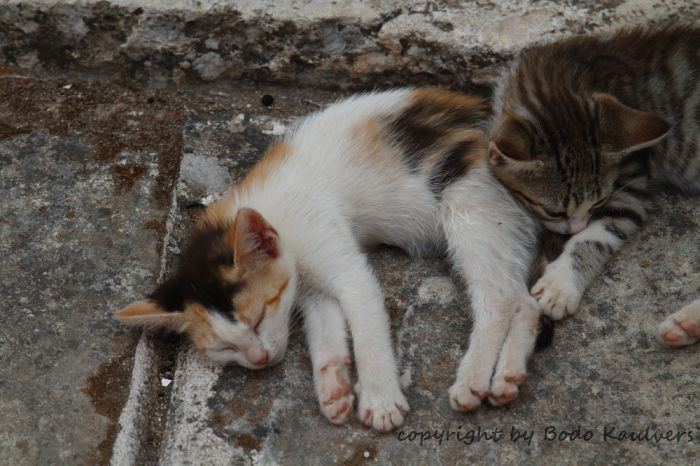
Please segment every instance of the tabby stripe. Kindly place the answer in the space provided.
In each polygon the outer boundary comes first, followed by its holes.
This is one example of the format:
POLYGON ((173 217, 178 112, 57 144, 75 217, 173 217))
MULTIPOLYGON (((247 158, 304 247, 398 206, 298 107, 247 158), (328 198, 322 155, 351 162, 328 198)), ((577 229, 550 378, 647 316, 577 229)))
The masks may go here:
POLYGON ((624 240, 628 239, 629 235, 620 229, 613 223, 606 223, 604 226, 605 230, 615 236, 622 240, 624 240))
POLYGON ((608 206, 604 206, 594 213, 594 217, 597 219, 606 218, 604 217, 615 218, 623 218, 627 219, 631 221, 639 228, 644 222, 644 218, 637 212, 631 209, 627 208, 614 207, 608 206))
POLYGON ((622 184, 620 187, 622 192, 629 194, 637 198, 641 201, 651 199, 652 195, 647 189, 639 188, 629 185, 622 184))

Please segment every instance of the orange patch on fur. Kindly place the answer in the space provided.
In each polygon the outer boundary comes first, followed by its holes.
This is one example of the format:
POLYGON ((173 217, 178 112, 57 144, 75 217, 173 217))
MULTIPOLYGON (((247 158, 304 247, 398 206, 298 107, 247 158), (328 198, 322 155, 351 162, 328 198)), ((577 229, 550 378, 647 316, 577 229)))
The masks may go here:
POLYGON ((273 305, 277 306, 281 298, 281 296, 287 287, 289 282, 289 278, 287 278, 279 289, 276 295, 269 299, 264 303, 267 305, 273 305))
POLYGON ((238 191, 245 191, 250 189, 254 185, 263 182, 276 168, 283 161, 290 155, 292 151, 289 145, 283 142, 278 142, 269 147, 261 159, 252 169, 236 189, 238 191))
POLYGON ((188 303, 184 315, 185 324, 181 331, 186 331, 197 350, 201 351, 206 348, 206 343, 217 339, 214 333, 208 316, 208 312, 202 305, 195 303, 188 303))
POLYGON ((397 148, 392 148, 389 142, 388 128, 376 117, 370 117, 355 127, 351 131, 351 138, 359 143, 361 149, 354 160, 363 166, 369 166, 376 170, 388 174, 402 174, 401 153, 397 148))
POLYGON ((241 321, 252 327, 259 321, 262 313, 276 311, 282 295, 289 285, 290 276, 288 272, 274 262, 246 274, 243 279, 246 285, 245 289, 238 293, 234 299, 234 306, 236 317, 241 321))
POLYGON ((212 226, 216 227, 225 225, 233 220, 232 215, 232 208, 231 210, 232 201, 231 194, 227 194, 223 198, 219 199, 208 206, 207 207, 197 223, 197 228, 207 228, 208 226, 212 226))
POLYGON ((418 89, 412 92, 411 98, 414 103, 430 102, 437 103, 446 108, 452 108, 459 107, 477 111, 490 112, 489 103, 480 97, 474 95, 464 94, 443 89, 427 87, 418 89))

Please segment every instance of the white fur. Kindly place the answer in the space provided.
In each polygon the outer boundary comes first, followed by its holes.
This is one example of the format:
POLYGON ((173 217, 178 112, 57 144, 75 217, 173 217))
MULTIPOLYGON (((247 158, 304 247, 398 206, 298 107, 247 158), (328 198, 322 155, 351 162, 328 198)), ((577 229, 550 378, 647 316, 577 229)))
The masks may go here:
POLYGON ((665 344, 672 347, 682 346, 694 343, 700 340, 700 299, 697 299, 676 312, 668 316, 660 325, 658 331, 658 338, 665 344))
POLYGON ((491 391, 492 375, 499 358, 506 360, 522 355, 529 356, 534 346, 536 334, 530 334, 529 340, 517 332, 510 336, 508 331, 519 303, 530 301, 526 282, 534 251, 537 227, 533 219, 518 206, 503 186, 496 181, 484 165, 472 170, 463 180, 447 188, 444 194, 443 221, 450 254, 455 265, 464 276, 469 286, 474 322, 468 350, 459 366, 456 381, 450 389, 450 401, 453 408, 462 411, 474 410, 491 391))
MULTIPOLYGON (((361 249, 371 243, 390 243, 417 254, 447 244, 452 258, 469 285, 475 321, 471 342, 450 395, 461 404, 471 387, 488 392, 493 371, 516 309, 528 295, 525 282, 534 249, 535 224, 492 177, 484 164, 445 191, 441 203, 431 191, 426 175, 418 172, 387 173, 366 163, 358 163, 364 149, 353 130, 369 118, 397 114, 409 104, 409 89, 363 95, 345 100, 303 120, 285 141, 293 151, 263 182, 246 191, 234 191, 232 215, 242 206, 257 209, 278 232, 286 250, 294 259, 304 287, 310 291, 298 297, 306 319, 306 329, 321 410, 333 422, 344 422, 343 402, 352 403, 352 393, 337 393, 348 376, 345 361, 349 353, 345 339, 345 318, 351 331, 357 368, 358 415, 363 422, 383 432, 401 424, 408 405, 400 389, 382 291, 361 249)), ((519 353, 528 355, 535 341, 516 331, 504 357, 509 360, 519 353)))

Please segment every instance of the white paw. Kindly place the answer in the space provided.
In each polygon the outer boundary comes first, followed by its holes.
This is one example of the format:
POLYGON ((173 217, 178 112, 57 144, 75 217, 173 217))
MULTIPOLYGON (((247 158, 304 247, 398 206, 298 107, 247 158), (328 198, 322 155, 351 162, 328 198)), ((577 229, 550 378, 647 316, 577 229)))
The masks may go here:
POLYGON ((470 348, 461 363, 457 375, 457 381, 449 388, 449 395, 451 407, 455 410, 461 412, 466 412, 473 411, 481 405, 481 400, 485 400, 489 393, 491 376, 494 364, 482 358, 483 354, 479 354, 470 348))
POLYGON ((493 380, 491 386, 489 398, 489 403, 495 406, 501 406, 510 402, 517 398, 519 391, 518 386, 527 380, 527 375, 524 370, 518 373, 506 373, 502 375, 496 375, 493 380))
POLYGON ((519 392, 518 386, 527 380, 527 361, 534 348, 539 328, 540 309, 536 301, 527 295, 518 301, 518 308, 511 322, 510 328, 500 354, 496 370, 491 383, 489 402, 496 407, 512 402, 518 396, 519 392))
POLYGON ((489 393, 489 384, 471 382, 464 380, 455 382, 448 390, 451 407, 455 410, 461 412, 469 412, 474 410, 481 405, 481 400, 485 399, 489 393))
POLYGON ((408 404, 397 383, 396 387, 388 389, 375 386, 369 387, 361 387, 359 382, 356 387, 356 391, 359 397, 358 417, 365 426, 371 427, 380 432, 388 432, 399 426, 403 423, 404 416, 410 409, 408 404))
POLYGON ((572 315, 578 307, 582 296, 582 292, 579 287, 576 281, 576 272, 574 271, 570 260, 566 258, 560 258, 551 263, 547 266, 544 274, 531 289, 531 295, 536 298, 543 311, 544 314, 555 320, 559 320, 568 315, 572 315))
POLYGON ((321 411, 332 424, 343 424, 351 417, 353 410, 354 396, 351 389, 348 368, 351 363, 350 358, 333 358, 319 368, 316 375, 317 390, 321 411))
POLYGON ((697 300, 667 317, 660 325, 658 331, 659 339, 668 346, 673 347, 683 346, 694 343, 700 339, 700 300, 697 300))

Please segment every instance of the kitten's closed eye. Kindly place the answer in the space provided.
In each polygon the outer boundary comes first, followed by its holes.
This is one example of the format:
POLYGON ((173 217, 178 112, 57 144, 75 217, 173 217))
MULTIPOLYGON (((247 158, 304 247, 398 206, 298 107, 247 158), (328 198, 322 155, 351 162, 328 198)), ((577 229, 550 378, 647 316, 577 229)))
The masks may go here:
POLYGON ((553 219, 562 219, 567 217, 567 213, 562 211, 553 211, 543 206, 540 206, 542 211, 548 216, 553 219))
POLYGON ((254 332, 258 334, 259 327, 260 325, 263 321, 265 317, 266 313, 267 305, 266 305, 262 308, 261 312, 259 312, 255 322, 254 322, 252 327, 254 332))
POLYGON ((597 202, 593 204, 589 210, 589 212, 591 212, 603 206, 608 200, 608 198, 604 198, 597 201, 597 202))

